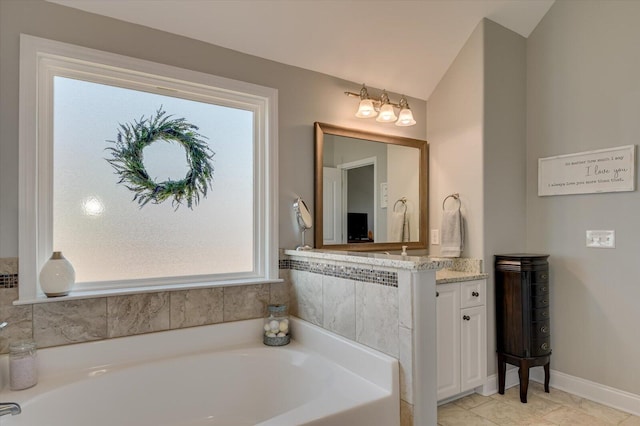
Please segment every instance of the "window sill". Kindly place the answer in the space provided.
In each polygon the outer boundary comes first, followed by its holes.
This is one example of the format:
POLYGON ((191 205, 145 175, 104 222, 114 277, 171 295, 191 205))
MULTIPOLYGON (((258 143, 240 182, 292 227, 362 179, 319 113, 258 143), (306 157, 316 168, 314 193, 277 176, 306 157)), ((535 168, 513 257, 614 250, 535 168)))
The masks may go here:
POLYGON ((250 279, 241 281, 237 280, 183 284, 175 284, 152 286, 123 288, 112 289, 72 291, 69 295, 57 297, 48 297, 43 294, 33 299, 15 300, 12 305, 23 305, 65 301, 85 299, 128 295, 169 291, 179 291, 197 289, 220 287, 240 286, 260 284, 280 283, 285 281, 282 279, 250 279))

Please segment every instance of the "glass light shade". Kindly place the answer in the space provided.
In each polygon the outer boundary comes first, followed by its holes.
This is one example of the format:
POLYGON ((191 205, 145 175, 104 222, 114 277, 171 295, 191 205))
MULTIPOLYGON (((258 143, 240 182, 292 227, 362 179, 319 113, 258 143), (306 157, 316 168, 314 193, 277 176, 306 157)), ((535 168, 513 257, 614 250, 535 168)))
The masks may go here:
POLYGON ((49 297, 65 296, 69 294, 75 282, 75 270, 69 261, 63 256, 61 252, 53 252, 52 256, 44 265, 39 275, 39 280, 42 291, 49 297))
POLYGON ((371 118, 376 116, 377 114, 374 107, 373 102, 369 99, 364 99, 360 101, 358 110, 355 117, 362 118, 371 118))
POLYGON ((416 124, 416 122, 414 118, 413 117, 411 110, 407 108, 403 108, 399 113, 399 117, 395 124, 397 126, 412 126, 416 124))
POLYGON ((396 120, 397 118, 393 109, 393 106, 389 104, 384 104, 381 108, 378 116, 375 121, 382 122, 392 122, 396 120))

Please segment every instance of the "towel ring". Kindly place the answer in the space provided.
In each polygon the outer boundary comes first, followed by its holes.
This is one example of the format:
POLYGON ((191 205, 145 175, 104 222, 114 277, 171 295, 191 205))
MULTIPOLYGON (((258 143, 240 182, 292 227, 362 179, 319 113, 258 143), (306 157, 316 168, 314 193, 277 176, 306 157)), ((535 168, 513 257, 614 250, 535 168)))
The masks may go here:
POLYGON ((406 213, 407 209, 407 201, 406 197, 402 197, 402 198, 397 200, 394 205, 393 210, 395 212, 397 206, 400 202, 404 207, 404 213, 406 213))
POLYGON ((442 208, 444 212, 445 208, 445 204, 447 200, 447 199, 452 198, 458 201, 458 210, 461 206, 461 203, 459 193, 455 193, 448 195, 443 201, 442 208))

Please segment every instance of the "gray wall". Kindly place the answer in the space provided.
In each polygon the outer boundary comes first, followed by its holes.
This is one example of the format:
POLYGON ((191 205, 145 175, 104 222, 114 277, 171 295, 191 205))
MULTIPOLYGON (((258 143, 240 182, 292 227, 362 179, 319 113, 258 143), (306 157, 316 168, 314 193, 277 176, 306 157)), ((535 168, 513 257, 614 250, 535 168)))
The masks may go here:
MULTIPOLYGON (((431 229, 439 229, 441 225, 442 205, 444 198, 453 193, 460 193, 463 214, 466 218, 466 229, 467 235, 462 257, 483 258, 483 165, 483 118, 484 110, 483 63, 484 24, 480 22, 428 100, 427 109, 428 124, 427 139, 430 145, 429 192, 429 223, 431 229)), ((430 245, 429 254, 436 255, 440 253, 440 245, 430 245)), ((450 199, 446 202, 448 209, 456 207, 456 203, 450 199)))
POLYGON ((617 146, 637 144, 640 133, 640 27, 640 2, 624 1, 557 1, 527 41, 527 251, 550 253, 552 348, 552 369, 636 394, 640 394, 640 370, 637 363, 640 358, 640 282, 640 220, 640 197, 637 192, 537 197, 537 158, 617 146), (586 229, 614 229, 616 233, 616 249, 589 249, 584 246, 586 229))
MULTIPOLYGON (((525 106, 525 38, 489 20, 483 20, 474 31, 428 101, 427 110, 429 122, 427 134, 431 152, 430 177, 431 182, 430 209, 431 228, 440 228, 442 201, 449 194, 459 192, 467 226, 466 245, 462 256, 483 259, 485 272, 490 274, 487 287, 487 359, 489 375, 496 373, 495 315, 493 270, 493 256, 498 253, 523 251, 525 244, 525 106)), ((439 246, 431 245, 430 254, 439 254, 439 246)), ((455 207, 457 203, 449 198, 446 205, 448 209, 455 207)))
POLYGON ((525 191, 526 85, 526 40, 521 36, 489 20, 485 20, 484 57, 484 121, 483 138, 484 226, 483 255, 485 272, 489 273, 486 298, 487 304, 487 326, 488 374, 496 374, 495 291, 493 271, 494 255, 499 254, 522 252, 525 247, 525 228, 526 224, 525 191))
MULTIPOLYGON (((418 122, 416 126, 404 128, 354 118, 358 99, 345 97, 344 90, 359 91, 360 84, 255 57, 190 39, 37 0, 1 0, 0 5, 0 127, 0 258, 18 256, 18 132, 19 34, 23 33, 139 58, 271 87, 279 90, 279 228, 280 247, 292 248, 300 241, 291 205, 298 193, 313 210, 313 122, 317 121, 382 133, 424 139, 426 134, 426 102, 410 97, 409 102, 418 122)), ((392 99, 399 99, 398 94, 391 94, 392 99)))

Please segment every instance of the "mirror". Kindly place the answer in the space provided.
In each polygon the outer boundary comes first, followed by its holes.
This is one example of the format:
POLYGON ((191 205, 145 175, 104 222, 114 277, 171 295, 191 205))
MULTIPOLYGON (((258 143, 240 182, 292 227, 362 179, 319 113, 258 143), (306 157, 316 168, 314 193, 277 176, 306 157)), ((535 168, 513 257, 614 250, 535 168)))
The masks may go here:
POLYGON ((426 240, 427 231, 428 145, 426 141, 401 137, 378 134, 315 122, 315 247, 354 251, 399 250, 404 244, 410 249, 423 249, 427 247, 426 240))
POLYGON ((309 245, 305 244, 305 234, 306 230, 312 228, 313 223, 311 214, 306 204, 302 198, 298 197, 293 205, 294 210, 296 214, 297 221, 302 233, 302 244, 296 247, 296 250, 307 250, 312 248, 309 245))

